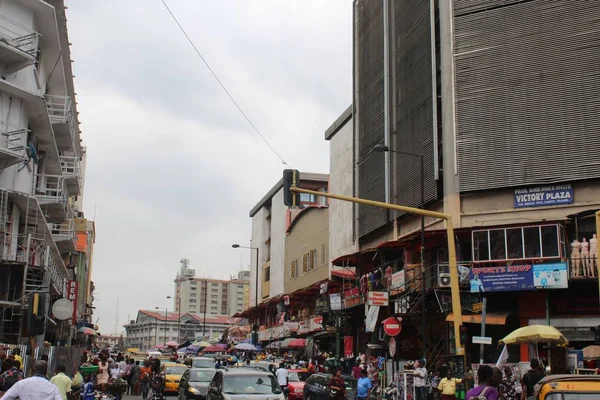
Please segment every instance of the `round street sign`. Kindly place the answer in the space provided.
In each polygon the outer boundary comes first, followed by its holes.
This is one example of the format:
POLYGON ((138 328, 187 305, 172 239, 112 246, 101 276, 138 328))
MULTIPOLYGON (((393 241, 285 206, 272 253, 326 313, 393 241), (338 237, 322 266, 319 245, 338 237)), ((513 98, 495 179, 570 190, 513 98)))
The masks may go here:
POLYGON ((385 333, 389 336, 393 337, 398 335, 401 332, 402 328, 401 322, 401 318, 390 317, 383 321, 383 329, 385 333))
POLYGON ((52 307, 52 313, 54 317, 58 320, 66 320, 70 318, 73 314, 73 303, 67 299, 63 298, 56 301, 55 302, 52 307))
POLYGON ((389 355, 393 358, 396 352, 396 342, 394 338, 392 337, 389 342, 389 355))

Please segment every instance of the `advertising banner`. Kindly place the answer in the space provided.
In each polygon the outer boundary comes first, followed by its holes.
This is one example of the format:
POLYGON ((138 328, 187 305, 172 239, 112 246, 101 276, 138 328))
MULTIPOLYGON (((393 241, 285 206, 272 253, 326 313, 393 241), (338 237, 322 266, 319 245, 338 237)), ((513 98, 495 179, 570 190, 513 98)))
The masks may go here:
POLYGON ((569 184, 564 185, 553 185, 519 189, 515 189, 514 194, 514 208, 534 207, 555 205, 570 204, 574 203, 573 187, 569 184))
POLYGON ((317 296, 315 299, 315 313, 319 313, 319 314, 327 312, 330 310, 329 297, 330 296, 325 295, 323 296, 317 296))
POLYGON ((363 303, 363 299, 361 299, 360 295, 360 291, 358 287, 354 287, 356 288, 353 288, 343 292, 343 295, 344 309, 350 308, 359 305, 363 303))
POLYGON ((352 355, 353 353, 353 336, 344 336, 344 354, 346 357, 352 355))
POLYGON ((373 307, 369 307, 365 321, 365 331, 368 332, 374 332, 376 327, 380 308, 379 306, 371 306, 373 307))
POLYGON ((534 286, 540 288, 554 289, 563 288, 568 288, 568 282, 567 263, 554 263, 552 264, 539 264, 533 265, 534 286))
POLYGON ((470 288, 472 293, 531 290, 535 290, 533 275, 533 269, 532 265, 515 265, 511 266, 501 266, 479 267, 473 267, 470 272, 470 288))
POLYGON ((394 290, 396 292, 404 292, 405 290, 405 272, 406 271, 403 270, 396 272, 391 276, 391 285, 390 289, 394 290))
POLYGON ((71 280, 67 280, 67 299, 73 303, 72 325, 77 325, 77 314, 78 304, 77 300, 78 296, 78 285, 77 281, 71 280))
POLYGON ((335 294, 330 294, 330 309, 335 311, 336 310, 341 310, 342 308, 342 303, 341 294, 339 293, 333 293, 335 294))
POLYGON ((368 293, 368 305, 371 306, 387 306, 389 302, 389 296, 388 292, 378 291, 371 291, 369 292, 368 293))

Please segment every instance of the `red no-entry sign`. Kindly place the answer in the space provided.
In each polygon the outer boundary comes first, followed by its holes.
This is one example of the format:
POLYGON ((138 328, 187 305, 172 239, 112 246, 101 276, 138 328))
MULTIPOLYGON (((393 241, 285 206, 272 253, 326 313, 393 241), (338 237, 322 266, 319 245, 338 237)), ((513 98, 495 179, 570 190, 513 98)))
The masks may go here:
POLYGON ((401 332, 402 328, 401 322, 402 318, 390 317, 383 321, 383 327, 384 331, 387 335, 392 337, 396 336, 401 332))

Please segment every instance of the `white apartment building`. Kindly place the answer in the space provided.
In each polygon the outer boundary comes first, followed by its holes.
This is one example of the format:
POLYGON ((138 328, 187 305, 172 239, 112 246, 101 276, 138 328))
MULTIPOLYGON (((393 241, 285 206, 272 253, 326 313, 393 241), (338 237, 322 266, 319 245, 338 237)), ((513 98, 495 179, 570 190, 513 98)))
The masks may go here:
POLYGON ((146 350, 162 345, 169 341, 181 343, 187 340, 219 340, 224 332, 231 326, 239 322, 239 319, 232 319, 228 316, 218 315, 205 315, 190 313, 184 313, 155 310, 139 310, 136 320, 131 320, 129 324, 124 325, 126 332, 126 348, 130 347, 146 350))
MULTIPOLYGON (((284 278, 285 246, 286 230, 292 220, 299 210, 291 210, 283 204, 283 180, 281 179, 250 211, 249 215, 252 219, 252 229, 251 248, 258 248, 258 262, 261 267, 257 268, 255 249, 252 249, 250 276, 250 299, 249 306, 253 307, 260 302, 284 293, 284 278), (255 285, 258 280, 258 287, 255 285)), ((301 184, 303 188, 327 192, 329 175, 314 173, 301 173, 301 184)), ((326 198, 321 197, 317 198, 313 195, 301 194, 301 202, 306 205, 323 205, 327 204, 326 198)))
MULTIPOLYGON (((72 266, 76 235, 73 217, 83 217, 75 204, 81 204, 83 177, 80 167, 82 151, 64 4, 64 0, 0 0, 0 302, 2 306, 0 320, 0 342, 17 343, 27 339, 27 312, 29 295, 34 292, 44 293, 41 305, 47 314, 53 300, 66 296, 66 281, 75 278, 67 266, 72 266)), ((45 339, 58 340, 59 332, 69 332, 68 322, 47 318, 45 339)))
POLYGON ((182 259, 180 270, 175 279, 174 311, 184 313, 196 313, 214 315, 222 315, 231 316, 244 310, 244 305, 247 298, 247 291, 249 275, 249 271, 240 271, 236 279, 224 280, 219 280, 207 278, 196 278, 194 269, 189 268, 189 259, 182 259))

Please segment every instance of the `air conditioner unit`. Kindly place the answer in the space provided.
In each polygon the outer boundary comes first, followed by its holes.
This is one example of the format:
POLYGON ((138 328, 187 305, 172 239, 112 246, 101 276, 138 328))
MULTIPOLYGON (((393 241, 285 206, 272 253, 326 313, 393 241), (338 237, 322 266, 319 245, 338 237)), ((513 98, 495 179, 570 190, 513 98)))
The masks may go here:
POLYGON ((450 273, 439 273, 438 278, 438 287, 450 287, 451 280, 450 273))

